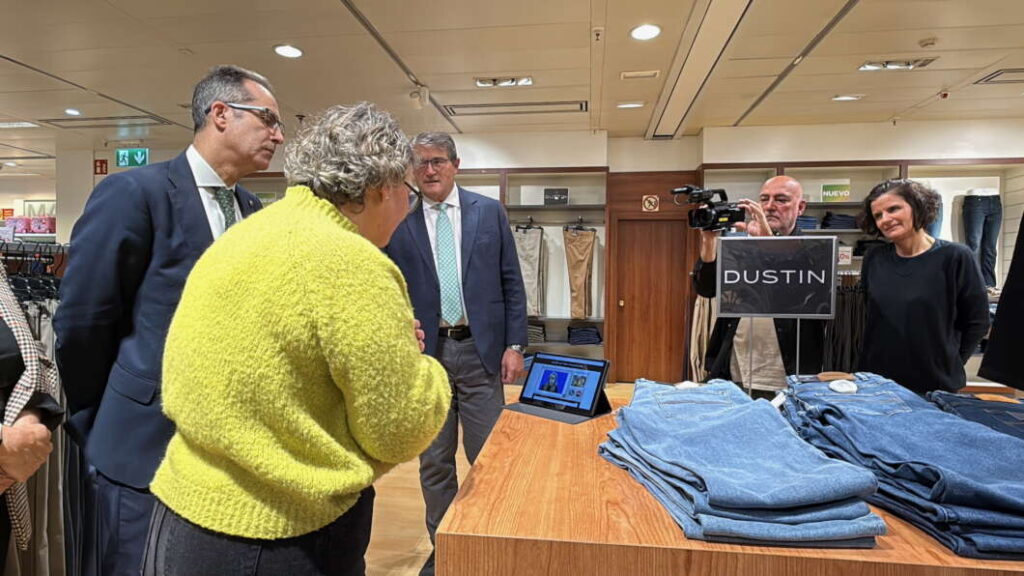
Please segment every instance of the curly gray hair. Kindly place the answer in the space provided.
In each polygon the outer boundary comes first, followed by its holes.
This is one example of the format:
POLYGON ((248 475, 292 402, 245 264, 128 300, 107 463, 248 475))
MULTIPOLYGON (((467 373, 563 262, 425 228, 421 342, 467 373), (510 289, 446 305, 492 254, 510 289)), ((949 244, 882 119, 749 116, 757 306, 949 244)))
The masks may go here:
POLYGON ((288 144, 285 154, 284 170, 289 185, 303 185, 311 188, 316 195, 338 206, 352 203, 362 205, 366 191, 402 183, 413 158, 412 149, 406 136, 389 113, 379 110, 372 103, 362 102, 353 106, 333 106, 318 114, 305 119, 300 131, 288 144))

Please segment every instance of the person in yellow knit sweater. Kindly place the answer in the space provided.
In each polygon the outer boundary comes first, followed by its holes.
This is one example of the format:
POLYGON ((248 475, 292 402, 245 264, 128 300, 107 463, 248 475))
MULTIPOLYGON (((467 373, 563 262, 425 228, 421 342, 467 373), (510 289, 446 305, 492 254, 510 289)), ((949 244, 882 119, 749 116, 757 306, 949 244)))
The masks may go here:
POLYGON ((168 576, 331 575, 363 574, 372 516, 373 482, 396 464, 412 459, 427 448, 444 423, 450 402, 450 388, 445 371, 435 359, 422 354, 423 343, 400 270, 380 251, 419 196, 406 182, 412 155, 407 138, 389 115, 366 103, 350 107, 336 106, 305 122, 302 131, 286 149, 285 170, 290 187, 282 200, 233 226, 203 254, 189 277, 169 331, 163 363, 163 410, 177 427, 150 489, 158 499, 150 525, 143 574, 168 576))

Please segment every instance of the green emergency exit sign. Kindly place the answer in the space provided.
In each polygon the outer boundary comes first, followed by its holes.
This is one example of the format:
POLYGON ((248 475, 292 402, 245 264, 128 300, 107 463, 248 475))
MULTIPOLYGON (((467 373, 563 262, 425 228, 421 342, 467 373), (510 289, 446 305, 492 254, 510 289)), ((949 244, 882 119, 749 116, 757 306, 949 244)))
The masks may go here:
POLYGON ((117 157, 116 162, 117 167, 136 167, 148 165, 149 157, 149 148, 126 148, 116 150, 117 157))

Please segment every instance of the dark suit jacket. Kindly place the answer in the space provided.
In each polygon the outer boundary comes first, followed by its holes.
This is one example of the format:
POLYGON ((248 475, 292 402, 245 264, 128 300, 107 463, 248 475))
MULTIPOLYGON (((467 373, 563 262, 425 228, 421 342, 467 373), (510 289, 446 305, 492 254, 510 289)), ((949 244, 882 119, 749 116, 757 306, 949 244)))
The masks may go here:
MULTIPOLYGON (((501 358, 507 345, 528 343, 525 291, 514 241, 504 208, 499 202, 459 187, 458 191, 462 216, 461 260, 463 293, 467 317, 478 353, 486 369, 491 373, 500 373, 501 358)), ((425 332, 425 353, 436 356, 441 313, 439 282, 423 211, 418 209, 399 225, 385 251, 399 267, 406 279, 415 314, 425 332)))
MULTIPOLYGON (((69 431, 85 448, 87 461, 112 480, 138 488, 147 488, 174 432, 173 425, 162 413, 160 399, 161 365, 166 334, 190 270, 213 240, 208 220, 184 152, 172 160, 108 176, 94 190, 72 232, 68 266, 60 288, 61 301, 53 321, 57 339, 56 354, 70 409, 69 431)), ((236 194, 243 217, 262 207, 256 196, 236 186, 236 194)))

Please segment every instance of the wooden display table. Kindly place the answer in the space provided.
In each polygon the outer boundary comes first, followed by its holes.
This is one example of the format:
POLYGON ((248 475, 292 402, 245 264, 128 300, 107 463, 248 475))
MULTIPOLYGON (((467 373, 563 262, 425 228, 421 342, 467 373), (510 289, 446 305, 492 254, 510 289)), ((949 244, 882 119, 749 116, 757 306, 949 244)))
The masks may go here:
POLYGON ((654 498, 625 472, 599 457, 596 449, 616 423, 611 415, 573 426, 505 410, 435 535, 439 576, 521 576, 544 575, 587 576, 707 575, 852 576, 996 575, 1024 574, 1024 562, 981 561, 958 557, 922 531, 883 511, 876 509, 888 525, 888 535, 879 538, 875 550, 833 550, 740 546, 689 540, 654 498))

